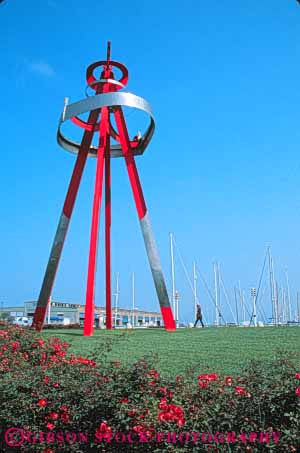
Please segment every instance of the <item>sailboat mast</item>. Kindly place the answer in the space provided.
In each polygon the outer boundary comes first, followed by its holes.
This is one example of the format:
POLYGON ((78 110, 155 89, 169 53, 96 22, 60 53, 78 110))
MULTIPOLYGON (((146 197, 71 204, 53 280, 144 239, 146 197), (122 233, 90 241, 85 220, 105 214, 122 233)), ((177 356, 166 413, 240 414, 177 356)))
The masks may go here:
POLYGON ((273 260, 271 254, 271 250, 269 246, 268 248, 268 252, 269 270, 270 292, 271 301, 272 313, 272 321, 276 326, 277 324, 276 313, 274 291, 275 293, 274 282, 273 262, 273 260))
POLYGON ((220 265, 218 261, 217 262, 217 281, 218 299, 218 311, 219 321, 219 325, 222 324, 221 311, 221 291, 220 286, 221 288, 220 282, 221 278, 220 277, 220 265))
POLYGON ((285 291, 283 287, 281 287, 282 304, 283 321, 285 324, 286 320, 286 304, 285 295, 285 291))
POLYGON ((279 306, 279 292, 278 283, 276 280, 275 285, 275 315, 276 325, 278 324, 280 315, 279 312, 280 307, 279 306))
POLYGON ((197 307, 198 300, 197 295, 197 275, 196 268, 196 264, 194 261, 193 266, 193 271, 194 295, 194 319, 196 319, 197 307))
POLYGON ((244 324, 246 320, 245 317, 246 319, 245 312, 245 307, 243 294, 241 288, 241 283, 239 279, 238 283, 239 289, 239 298, 240 304, 242 311, 242 316, 244 324))
POLYGON ((235 301, 236 315, 237 325, 239 325, 239 315, 238 308, 237 293, 237 289, 235 285, 234 287, 235 301))
POLYGON ((245 297, 245 292, 243 289, 242 293, 242 297, 243 309, 244 322, 246 322, 246 312, 245 297))
POLYGON ((119 294, 119 273, 117 273, 116 276, 116 285, 115 302, 115 328, 117 325, 118 310, 119 294))
POLYGON ((219 326, 219 319, 218 300, 218 294, 219 296, 218 289, 218 271, 217 262, 215 262, 214 265, 214 276, 215 294, 215 310, 216 308, 215 315, 215 322, 216 326, 219 326))
POLYGON ((132 274, 132 328, 134 328, 135 324, 135 312, 134 314, 135 306, 135 276, 133 271, 132 274))
POLYGON ((287 291, 287 295, 288 313, 288 321, 291 321, 292 319, 291 304, 290 293, 290 289, 289 282, 288 271, 286 267, 285 273, 286 277, 287 291))
POLYGON ((257 327, 257 312, 256 305, 257 291, 255 287, 254 287, 252 288, 251 289, 251 294, 253 302, 253 314, 254 326, 257 327))

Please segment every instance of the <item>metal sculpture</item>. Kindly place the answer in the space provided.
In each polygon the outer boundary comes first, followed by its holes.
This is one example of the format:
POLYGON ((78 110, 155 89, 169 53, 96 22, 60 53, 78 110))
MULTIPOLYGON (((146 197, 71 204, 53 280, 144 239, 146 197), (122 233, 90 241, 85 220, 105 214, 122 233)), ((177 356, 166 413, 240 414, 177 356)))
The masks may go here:
POLYGON ((175 330, 175 324, 164 279, 157 248, 152 231, 134 156, 143 154, 152 137, 155 125, 151 108, 147 101, 129 92, 119 92, 128 82, 128 70, 124 65, 110 59, 110 43, 107 44, 107 60, 96 62, 88 67, 86 75, 87 82, 86 99, 69 105, 66 99, 58 129, 57 138, 58 143, 65 149, 77 154, 77 158, 54 240, 34 316, 33 325, 38 331, 42 329, 59 262, 87 157, 93 157, 97 158, 90 241, 84 327, 84 335, 89 336, 93 335, 94 315, 94 296, 99 219, 102 194, 103 174, 105 185, 105 252, 106 296, 106 329, 112 329, 111 286, 111 249, 110 238, 111 216, 111 164, 110 159, 116 157, 124 157, 143 236, 164 323, 166 330, 175 330), (126 124, 122 106, 132 107, 146 112, 150 118, 150 123, 144 134, 130 139, 126 124), (65 137, 62 132, 62 125, 69 120, 85 130, 81 143, 74 142, 65 137), (119 81, 114 78, 113 68, 117 68, 122 74, 119 81), (99 134, 98 146, 92 145, 92 140, 95 133, 99 134), (102 67, 100 79, 95 76, 95 70, 102 67), (78 116, 90 112, 86 122, 78 116), (92 89, 96 92, 94 96, 88 96, 88 89, 92 89), (111 115, 115 118, 116 129, 112 126, 111 115), (111 144, 111 138, 117 143, 111 144))

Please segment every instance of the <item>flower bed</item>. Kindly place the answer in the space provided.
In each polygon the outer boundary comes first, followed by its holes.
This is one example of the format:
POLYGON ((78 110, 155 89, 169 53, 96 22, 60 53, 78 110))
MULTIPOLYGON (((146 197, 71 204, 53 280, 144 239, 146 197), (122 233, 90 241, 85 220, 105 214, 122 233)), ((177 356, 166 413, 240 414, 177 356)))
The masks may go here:
POLYGON ((0 451, 40 451, 45 453, 99 451, 131 452, 180 451, 299 451, 300 441, 300 372, 286 358, 278 358, 271 366, 253 362, 240 377, 218 376, 214 373, 206 374, 178 376, 172 381, 161 376, 150 359, 142 359, 130 367, 108 360, 105 353, 107 344, 96 354, 101 359, 78 357, 68 352, 69 345, 54 337, 45 340, 35 333, 16 326, 4 326, 0 327, 0 422, 1 432, 0 451))

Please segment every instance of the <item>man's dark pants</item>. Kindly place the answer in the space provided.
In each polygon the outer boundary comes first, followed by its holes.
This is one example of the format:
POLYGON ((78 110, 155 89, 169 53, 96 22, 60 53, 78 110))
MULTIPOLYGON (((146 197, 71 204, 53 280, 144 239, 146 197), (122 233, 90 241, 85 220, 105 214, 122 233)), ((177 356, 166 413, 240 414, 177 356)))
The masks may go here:
POLYGON ((197 317, 197 318, 194 324, 194 326, 195 328, 198 322, 199 320, 201 324, 204 329, 204 323, 203 325, 202 317, 197 317))

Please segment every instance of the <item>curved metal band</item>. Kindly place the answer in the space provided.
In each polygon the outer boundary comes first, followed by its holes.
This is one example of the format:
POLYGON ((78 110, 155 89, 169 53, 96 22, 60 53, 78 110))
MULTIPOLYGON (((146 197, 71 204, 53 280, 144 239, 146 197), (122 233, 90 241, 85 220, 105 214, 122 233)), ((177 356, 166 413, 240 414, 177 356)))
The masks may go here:
POLYGON ((86 86, 85 93, 87 97, 91 97, 90 96, 87 91, 89 89, 87 88, 91 88, 94 86, 98 84, 102 84, 107 83, 119 86, 122 88, 126 87, 125 86, 124 84, 117 80, 108 78, 109 79, 103 79, 95 80, 95 81, 90 83, 86 86))
MULTIPOLYGON (((64 113, 61 117, 57 133, 57 141, 60 146, 73 153, 77 154, 80 148, 80 143, 69 140, 62 134, 61 129, 63 123, 68 120, 81 114, 104 107, 126 106, 139 109, 150 115, 150 124, 145 132, 142 136, 137 146, 132 149, 133 155, 138 155, 142 154, 149 143, 154 132, 155 124, 152 110, 149 104, 145 99, 128 92, 116 92, 112 93, 107 93, 99 94, 77 102, 70 104, 65 108, 64 113)), ((123 156, 121 145, 112 145, 110 149, 111 157, 119 157, 123 156)), ((91 146, 88 156, 91 157, 96 157, 97 153, 97 146, 91 146)))

